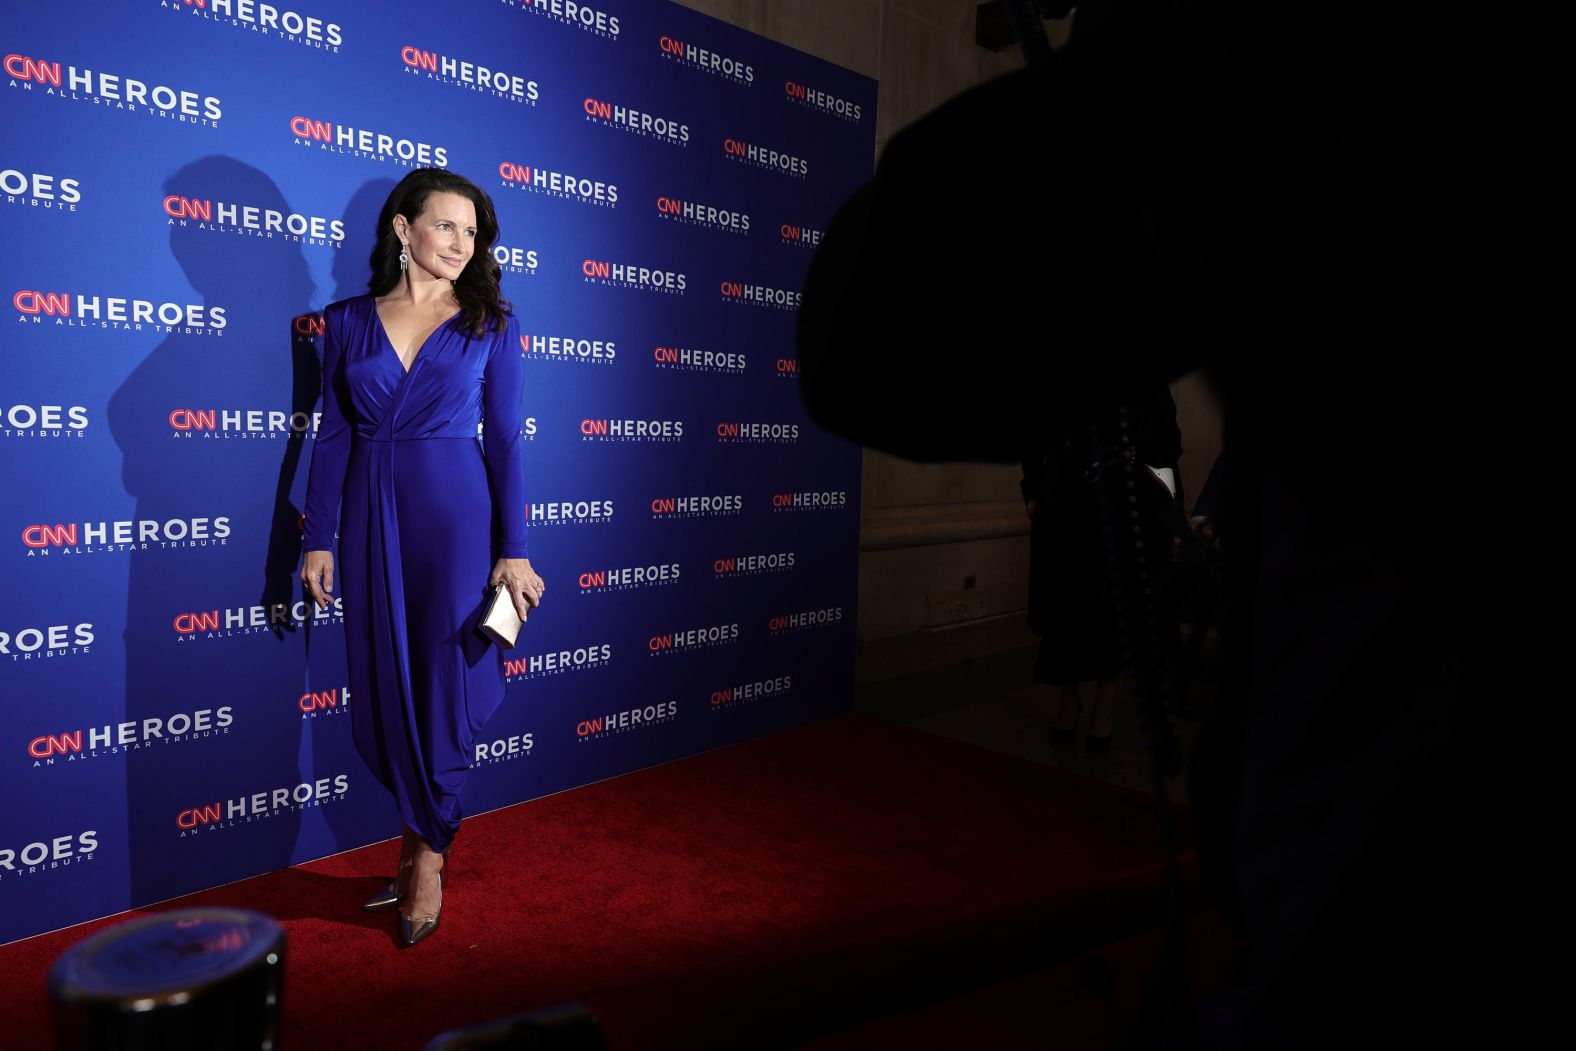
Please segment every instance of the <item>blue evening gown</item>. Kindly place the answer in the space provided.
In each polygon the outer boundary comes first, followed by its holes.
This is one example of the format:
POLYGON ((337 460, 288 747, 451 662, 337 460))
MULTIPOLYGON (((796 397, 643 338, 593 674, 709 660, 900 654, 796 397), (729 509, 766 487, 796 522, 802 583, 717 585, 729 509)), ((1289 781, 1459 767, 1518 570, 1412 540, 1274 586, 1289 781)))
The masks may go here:
POLYGON ((511 313, 501 331, 474 338, 453 319, 433 331, 406 371, 384 331, 370 293, 330 304, 324 311, 323 409, 309 469, 303 550, 332 550, 337 510, 339 526, 335 582, 342 602, 354 740, 361 757, 394 796, 405 822, 439 852, 451 842, 462 818, 460 796, 474 741, 505 695, 503 653, 476 629, 495 558, 528 556, 522 433, 524 370, 517 320, 511 313))

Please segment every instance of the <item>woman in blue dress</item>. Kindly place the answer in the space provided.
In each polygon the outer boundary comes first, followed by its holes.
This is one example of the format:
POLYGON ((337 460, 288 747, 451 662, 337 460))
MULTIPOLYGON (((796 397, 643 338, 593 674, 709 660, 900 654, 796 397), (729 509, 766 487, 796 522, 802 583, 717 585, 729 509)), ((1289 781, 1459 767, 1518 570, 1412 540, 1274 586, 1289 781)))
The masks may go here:
POLYGON ((313 601, 326 608, 335 579, 333 544, 338 516, 339 567, 356 749, 397 802, 405 829, 399 871, 388 891, 365 903, 367 908, 398 908, 401 939, 411 946, 436 930, 441 903, 441 872, 461 820, 460 796, 474 740, 504 697, 503 655, 477 628, 488 587, 504 582, 521 616, 540 602, 545 586, 527 558, 522 425, 524 372, 517 320, 499 294, 499 268, 489 252, 499 230, 489 195, 467 180, 440 168, 410 171, 391 192, 380 216, 368 294, 333 303, 324 309, 323 409, 308 476, 301 576, 313 601))

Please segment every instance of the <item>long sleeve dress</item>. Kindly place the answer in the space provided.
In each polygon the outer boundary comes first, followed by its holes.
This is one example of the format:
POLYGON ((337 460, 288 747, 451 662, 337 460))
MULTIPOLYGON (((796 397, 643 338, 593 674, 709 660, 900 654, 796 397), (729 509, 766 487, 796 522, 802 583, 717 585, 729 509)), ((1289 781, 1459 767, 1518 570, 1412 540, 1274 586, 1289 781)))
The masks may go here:
POLYGON ((440 852, 452 841, 461 820, 461 794, 473 741, 505 696, 503 655, 477 628, 494 559, 528 556, 522 426, 524 374, 517 318, 509 314, 501 330, 474 339, 453 317, 430 335, 406 370, 383 328, 370 293, 330 304, 324 311, 323 410, 309 470, 303 550, 332 550, 337 512, 339 551, 336 576, 342 602, 355 745, 366 764, 393 794, 406 824, 440 852))

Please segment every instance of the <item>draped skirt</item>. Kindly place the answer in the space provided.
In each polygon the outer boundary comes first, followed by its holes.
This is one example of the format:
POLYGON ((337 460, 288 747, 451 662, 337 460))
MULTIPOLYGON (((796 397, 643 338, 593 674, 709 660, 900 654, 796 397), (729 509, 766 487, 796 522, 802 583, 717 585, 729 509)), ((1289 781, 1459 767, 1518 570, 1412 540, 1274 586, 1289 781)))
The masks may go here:
POLYGON ((493 508, 481 446, 474 438, 377 439, 358 435, 352 445, 341 508, 339 585, 342 593, 354 741, 361 757, 393 795, 405 823, 438 852, 448 847, 462 817, 461 791, 471 764, 473 743, 504 697, 503 654, 477 629, 493 558, 493 508))

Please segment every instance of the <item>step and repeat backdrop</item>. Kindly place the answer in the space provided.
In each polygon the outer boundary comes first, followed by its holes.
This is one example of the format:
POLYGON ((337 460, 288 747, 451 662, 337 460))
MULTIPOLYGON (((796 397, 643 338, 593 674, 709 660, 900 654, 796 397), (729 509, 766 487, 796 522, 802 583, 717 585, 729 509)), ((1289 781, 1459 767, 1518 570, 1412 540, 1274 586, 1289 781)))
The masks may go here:
POLYGON ((10 314, 0 371, 0 943, 397 836, 398 811, 355 752, 340 608, 318 611, 300 593, 298 520, 319 412, 322 306, 365 291, 377 210, 410 167, 445 166, 491 193, 503 228, 494 253, 522 326, 531 561, 552 587, 507 659, 508 698, 477 742, 464 807, 470 816, 838 712, 852 703, 860 451, 810 425, 799 398, 792 337, 799 287, 823 227, 873 166, 875 82, 678 6, 653 0, 475 0, 454 4, 336 0, 67 0, 13 11, 0 33, 4 80, 0 202, 9 250, 0 264, 10 314))

